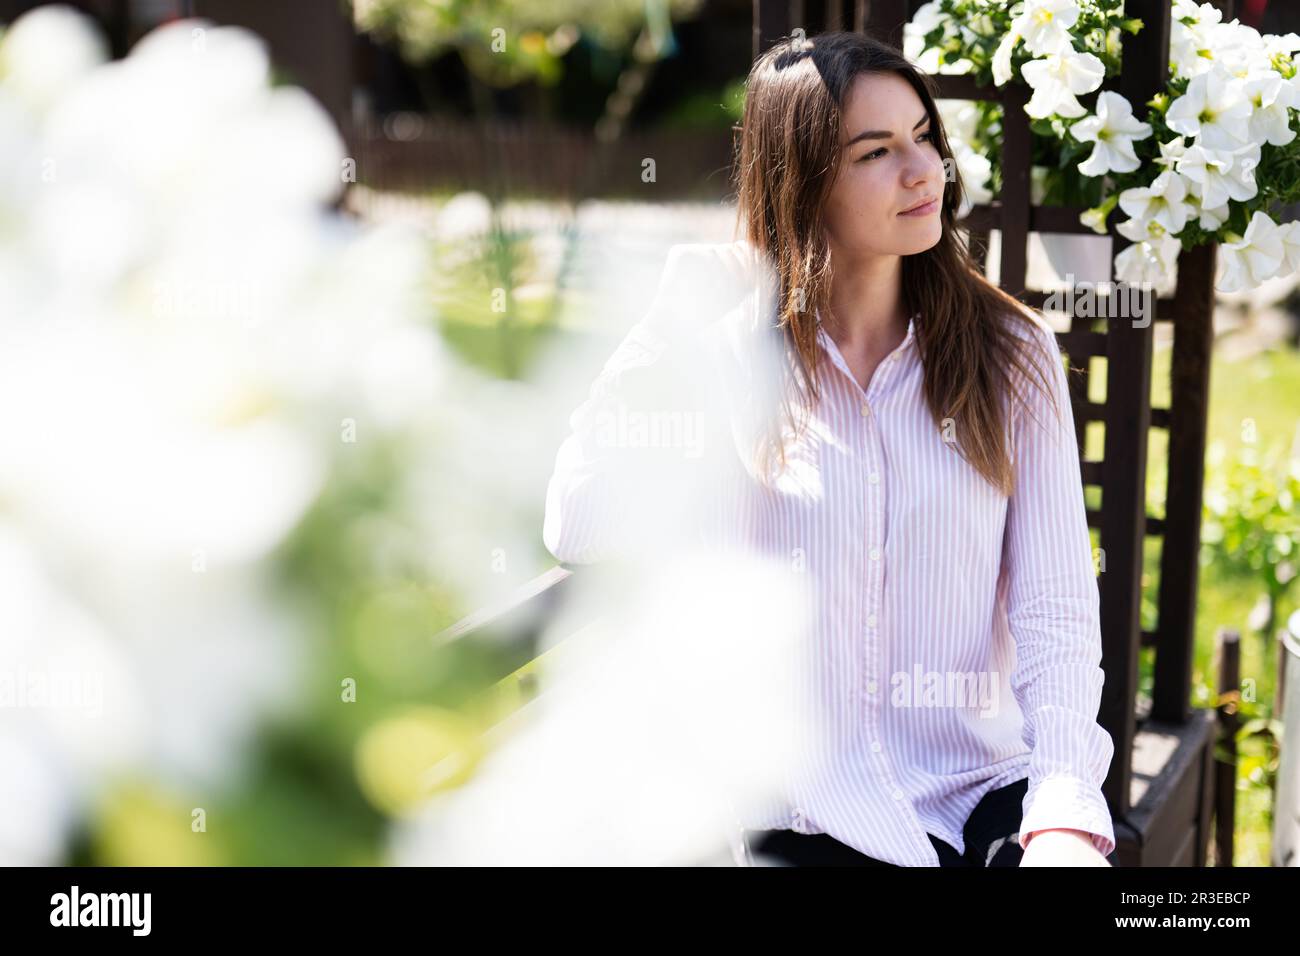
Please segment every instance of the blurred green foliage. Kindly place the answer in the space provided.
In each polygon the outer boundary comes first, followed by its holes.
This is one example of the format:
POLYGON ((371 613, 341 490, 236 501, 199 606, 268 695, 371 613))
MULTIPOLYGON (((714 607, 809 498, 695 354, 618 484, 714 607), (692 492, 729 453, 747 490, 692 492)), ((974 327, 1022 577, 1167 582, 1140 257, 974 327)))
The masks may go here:
POLYGON ((493 86, 510 86, 530 79, 547 85, 559 81, 562 57, 581 38, 604 50, 627 50, 645 30, 654 50, 665 51, 671 48, 671 20, 694 16, 703 0, 549 0, 545 4, 529 0, 448 0, 435 4, 422 0, 353 0, 354 20, 362 30, 396 41, 405 58, 414 63, 426 62, 450 50, 458 51, 467 68, 483 81, 493 86))

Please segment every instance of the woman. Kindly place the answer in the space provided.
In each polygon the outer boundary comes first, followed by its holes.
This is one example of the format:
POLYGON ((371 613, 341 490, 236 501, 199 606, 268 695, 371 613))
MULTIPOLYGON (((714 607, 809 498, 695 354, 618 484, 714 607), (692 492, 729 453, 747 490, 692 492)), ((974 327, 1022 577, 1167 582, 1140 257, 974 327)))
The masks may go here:
POLYGON ((1108 865, 1115 838, 1101 787, 1114 751, 1110 736, 1095 722, 1102 684, 1099 603, 1066 377, 1049 325, 982 277, 954 226, 963 193, 927 79, 894 49, 856 33, 829 33, 781 42, 757 59, 749 76, 736 172, 741 240, 728 244, 675 246, 649 314, 628 334, 575 414, 548 490, 544 541, 558 559, 576 564, 609 556, 667 518, 626 487, 629 471, 652 460, 594 440, 592 431, 616 404, 661 402, 667 391, 637 392, 651 374, 672 366, 684 395, 708 386, 709 373, 739 364, 767 380, 772 367, 744 360, 736 329, 757 328, 781 343, 779 403, 743 400, 729 406, 763 419, 756 442, 735 441, 745 469, 699 512, 756 550, 797 563, 817 594, 808 666, 797 682, 813 717, 814 743, 777 804, 746 808, 742 838, 750 862, 911 866, 1108 865), (686 341, 710 341, 710 359, 687 359, 686 341))

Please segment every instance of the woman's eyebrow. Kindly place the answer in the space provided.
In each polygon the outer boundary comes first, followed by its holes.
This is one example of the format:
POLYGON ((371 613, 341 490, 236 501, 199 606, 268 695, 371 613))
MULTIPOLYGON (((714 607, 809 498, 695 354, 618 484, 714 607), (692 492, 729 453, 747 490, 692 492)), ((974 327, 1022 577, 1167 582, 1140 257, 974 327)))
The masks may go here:
MULTIPOLYGON (((887 139, 892 138, 892 133, 888 131, 874 130, 870 130, 859 133, 846 143, 844 148, 847 148, 862 140, 869 139, 887 139)), ((919 121, 913 126, 913 130, 917 129, 929 119, 929 113, 923 115, 919 121)))

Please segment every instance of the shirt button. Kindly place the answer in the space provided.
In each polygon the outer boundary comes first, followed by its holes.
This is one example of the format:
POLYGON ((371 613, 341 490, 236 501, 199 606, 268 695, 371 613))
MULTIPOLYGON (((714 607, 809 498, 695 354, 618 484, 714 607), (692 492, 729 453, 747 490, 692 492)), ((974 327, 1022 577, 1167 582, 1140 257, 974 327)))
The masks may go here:
POLYGON ((882 748, 881 744, 877 741, 873 741, 871 745, 872 752, 881 752, 882 748))
POLYGON ((893 797, 897 800, 901 800, 904 796, 904 792, 900 789, 896 789, 893 793, 893 797))
POLYGON ((867 690, 869 694, 875 694, 877 690, 877 682, 873 679, 868 682, 867 686, 867 690))
POLYGON ((878 473, 873 472, 868 476, 869 483, 874 484, 878 484, 880 480, 878 473))
POLYGON ((878 560, 880 556, 880 551, 876 548, 872 548, 869 555, 872 560, 878 560))
POLYGON ((867 624, 872 627, 876 626, 877 621, 877 617, 874 613, 867 616, 867 624))
POLYGON ((860 413, 864 418, 870 414, 870 407, 868 403, 864 402, 861 406, 860 413))

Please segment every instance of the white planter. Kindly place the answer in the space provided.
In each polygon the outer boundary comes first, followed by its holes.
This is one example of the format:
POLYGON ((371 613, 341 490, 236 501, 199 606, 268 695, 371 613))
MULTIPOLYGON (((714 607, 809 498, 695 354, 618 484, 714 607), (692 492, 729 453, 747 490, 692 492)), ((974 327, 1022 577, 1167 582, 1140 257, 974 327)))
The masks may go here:
POLYGON ((1097 284, 1112 281, 1112 242, 1111 237, 1093 234, 1045 234, 1031 233, 1027 257, 1031 273, 1035 267, 1050 275, 1047 281, 1054 287, 1064 287, 1082 282, 1097 284), (1040 261, 1035 263, 1036 252, 1040 261))
MULTIPOLYGON (((1113 282, 1113 242, 1110 236, 1091 234, 1041 234, 1031 233, 1027 253, 1027 268, 1031 287, 1043 289, 1065 288, 1083 282, 1095 284, 1113 282)), ((1156 294, 1162 296, 1173 295, 1177 279, 1177 264, 1174 268, 1155 285, 1156 294)))
MULTIPOLYGON (((1111 236, 1092 234, 1049 234, 1029 233, 1026 252, 1026 281, 1028 288, 1046 291, 1065 290, 1071 285, 1087 282, 1094 285, 1112 282, 1113 257, 1111 236)), ((993 228, 990 233, 985 273, 990 282, 1000 283, 1001 231, 993 228)), ((1177 281, 1177 265, 1157 286, 1156 291, 1159 296, 1172 295, 1177 281)))

